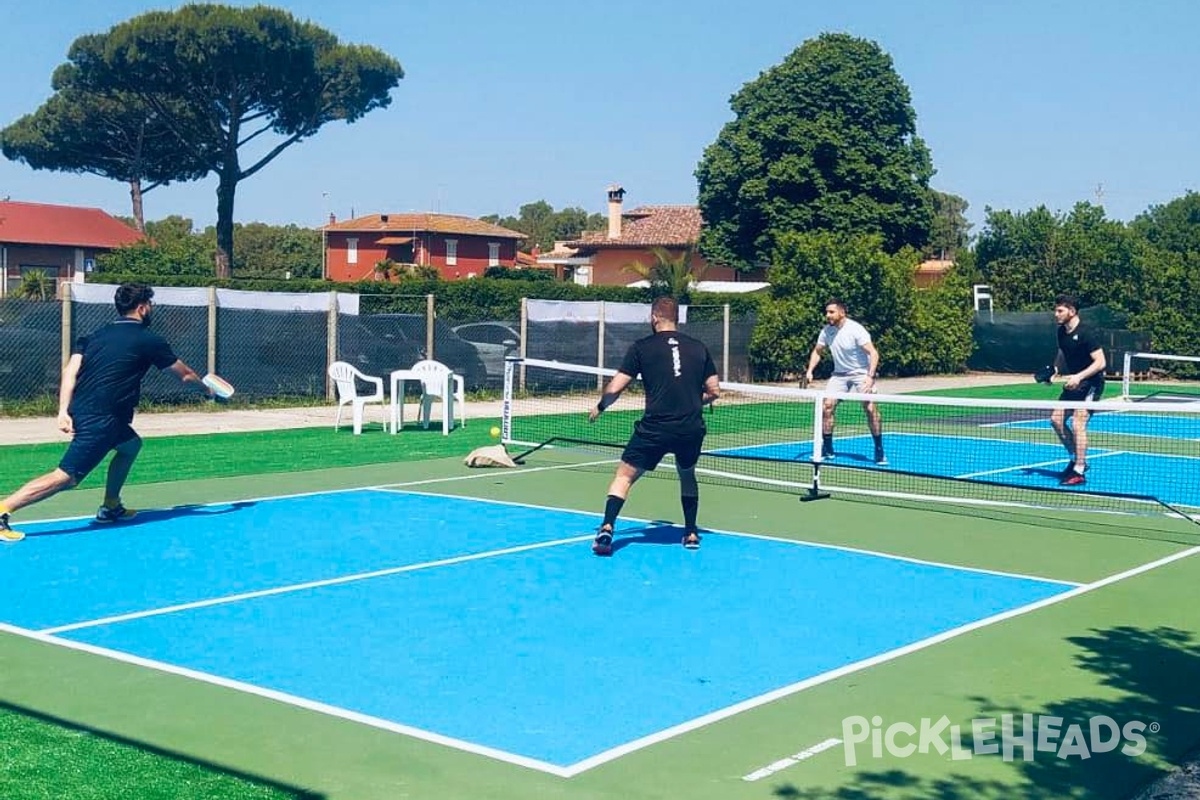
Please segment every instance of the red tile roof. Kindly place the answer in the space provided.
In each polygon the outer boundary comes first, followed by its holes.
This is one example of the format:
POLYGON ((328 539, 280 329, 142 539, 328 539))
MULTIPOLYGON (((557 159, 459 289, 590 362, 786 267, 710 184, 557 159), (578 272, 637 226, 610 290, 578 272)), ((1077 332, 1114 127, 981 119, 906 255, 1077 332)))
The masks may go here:
POLYGON ((702 219, 699 206, 667 205, 640 206, 622 214, 622 230, 619 238, 609 240, 607 231, 584 232, 578 240, 566 243, 570 247, 579 248, 586 253, 605 248, 646 247, 686 247, 697 243, 702 225, 702 219))
POLYGON ((420 232, 484 236, 496 238, 519 239, 527 238, 525 234, 465 216, 422 212, 395 214, 373 214, 341 222, 335 222, 323 227, 326 232, 394 232, 398 234, 420 232))
POLYGON ((45 245, 110 249, 140 241, 143 237, 138 231, 99 209, 12 201, 0 201, 0 242, 11 244, 45 245))

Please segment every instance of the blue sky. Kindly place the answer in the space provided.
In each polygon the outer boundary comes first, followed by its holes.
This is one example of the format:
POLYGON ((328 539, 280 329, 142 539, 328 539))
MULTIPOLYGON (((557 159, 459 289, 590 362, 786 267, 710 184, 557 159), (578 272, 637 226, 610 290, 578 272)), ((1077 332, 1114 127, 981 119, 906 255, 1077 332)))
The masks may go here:
MULTIPOLYGON (((326 216, 424 210, 470 215, 511 214, 533 200, 603 212, 607 184, 618 181, 627 189, 626 205, 696 202, 696 162, 731 116, 729 97, 808 39, 830 30, 875 40, 891 57, 908 87, 937 171, 933 187, 966 197, 977 233, 985 207, 1023 211, 1041 204, 1064 211, 1080 200, 1102 202, 1111 218, 1125 219, 1200 187, 1200 92, 1195 81, 1200 72, 1200 5, 1190 0, 1059 0, 988 2, 861 0, 654 0, 485 2, 481 0, 344 3, 297 1, 274 4, 326 28, 346 42, 376 46, 400 60, 406 72, 387 109, 374 111, 352 126, 334 122, 238 186, 236 220, 317 226, 326 216)), ((177 6, 129 0, 44 0, 8 6, 0 26, 0 52, 6 53, 0 126, 34 110, 50 95, 49 77, 77 36, 99 32, 143 12, 177 6)), ((0 198, 93 206, 128 216, 128 187, 96 177, 39 172, 0 158, 0 198)), ((146 196, 146 219, 182 214, 202 228, 215 222, 215 179, 157 189, 146 196)))

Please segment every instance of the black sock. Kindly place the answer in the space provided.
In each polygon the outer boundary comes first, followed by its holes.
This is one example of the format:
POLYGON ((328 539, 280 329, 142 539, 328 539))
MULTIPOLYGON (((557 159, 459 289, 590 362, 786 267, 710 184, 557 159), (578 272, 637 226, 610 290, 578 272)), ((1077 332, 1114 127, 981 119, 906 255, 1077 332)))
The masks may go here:
POLYGON ((823 434, 822 438, 823 450, 830 453, 833 449, 833 436, 830 432, 829 434, 823 434))
POLYGON ((681 504, 684 516, 685 530, 689 531, 696 530, 696 522, 699 500, 698 496, 681 496, 681 504))
POLYGON ((607 497, 603 524, 611 527, 614 526, 616 520, 623 506, 625 499, 614 495, 608 495, 607 497))
POLYGON ((883 448, 882 434, 873 434, 874 445, 877 450, 882 450, 883 448))

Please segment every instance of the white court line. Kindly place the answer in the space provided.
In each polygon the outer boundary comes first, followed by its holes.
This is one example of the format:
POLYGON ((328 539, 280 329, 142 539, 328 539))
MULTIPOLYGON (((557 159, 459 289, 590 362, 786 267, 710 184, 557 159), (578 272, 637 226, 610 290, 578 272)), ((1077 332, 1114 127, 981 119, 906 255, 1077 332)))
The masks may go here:
POLYGON ((1057 595, 976 621, 899 648, 841 667, 727 707, 681 724, 602 752, 567 767, 564 772, 570 777, 628 754, 813 687, 901 657, 949 640, 970 632, 1038 610, 1116 583, 1199 553, 1200 547, 1194 547, 1091 583, 1079 586, 1057 595))
MULTIPOLYGON (((266 689, 159 662, 0 623, 0 630, 38 640, 231 688, 406 735, 562 777, 568 778, 624 755, 806 689, 925 648, 965 633, 1057 603, 1191 556, 1200 551, 1200 547, 1195 547, 1088 584, 1080 585, 1053 597, 968 624, 906 646, 802 681, 608 750, 564 768, 537 760, 485 747, 266 689)), ((265 500, 369 489, 387 490, 387 486, 399 486, 403 483, 261 498, 265 500)), ((413 485, 493 476, 481 475, 414 481, 413 485)), ((554 543, 542 543, 508 550, 529 549, 591 538, 590 534, 554 543)), ((783 542, 840 549, 836 546, 780 538, 783 542)), ((461 499, 529 507, 528 504, 470 498, 461 499)), ((540 469, 561 469, 579 465, 563 465, 558 467, 536 468, 515 473, 522 474, 540 469)), ((490 554, 460 557, 464 560, 498 554, 506 551, 495 551, 490 554)), ((733 535, 755 537, 759 535, 733 532, 733 535)), ((881 552, 881 557, 905 559, 881 552)))
MULTIPOLYGON (((905 556, 862 548, 769 535, 702 527, 702 531, 737 538, 763 540, 801 547, 844 552, 875 557, 919 565, 1016 579, 1058 584, 1077 588, 1081 583, 1026 574, 966 566, 905 556)), ((559 507, 474 497, 464 498, 457 495, 448 495, 431 492, 397 492, 428 497, 465 499, 470 501, 564 513, 589 514, 578 510, 559 507)), ((641 523, 646 527, 655 525, 658 521, 626 516, 622 516, 620 520, 641 523)), ((614 534, 614 541, 619 540, 624 532, 619 530, 614 534)))
MULTIPOLYGON (((1030 469, 1051 466, 1058 463, 1069 462, 1069 457, 1064 455, 1060 458, 1051 461, 1006 467, 954 476, 957 479, 967 479, 1008 472, 1023 469, 1030 469)), ((1093 460, 1106 457, 1125 454, 1126 451, 1103 451, 1090 454, 1089 459, 1093 460)))
POLYGON ((242 593, 107 617, 43 629, 39 633, 50 635, 93 627, 248 600, 406 573, 517 553, 591 540, 594 534, 590 533, 550 541, 511 547, 402 566, 242 593))
POLYGON ((108 658, 113 660, 195 680, 261 697, 335 717, 340 718, 478 755, 562 777, 569 777, 562 767, 542 761, 454 738, 271 689, 90 644, 56 637, 43 632, 34 631, 0 622, 0 631, 49 644, 108 658))
MULTIPOLYGON (((317 490, 207 503, 184 504, 172 507, 146 508, 141 512, 150 515, 156 513, 173 511, 183 508, 213 508, 243 504, 284 500, 322 495, 349 493, 377 490, 386 490, 393 487, 494 478, 496 473, 485 471, 477 474, 416 480, 407 482, 380 484, 333 489, 317 490)), ((615 463, 620 459, 608 459, 573 464, 526 468, 511 474, 525 474, 615 463)), ((48 518, 21 522, 22 526, 93 519, 92 515, 77 515, 64 517, 48 518)))

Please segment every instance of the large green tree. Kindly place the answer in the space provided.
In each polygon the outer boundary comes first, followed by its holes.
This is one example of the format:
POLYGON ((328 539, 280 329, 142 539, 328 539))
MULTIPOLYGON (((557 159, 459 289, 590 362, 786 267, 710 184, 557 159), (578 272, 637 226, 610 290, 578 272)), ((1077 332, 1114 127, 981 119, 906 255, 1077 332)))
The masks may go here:
POLYGON ((1048 310, 1057 294, 1066 292, 1077 295, 1085 306, 1103 304, 1131 312, 1141 305, 1143 261, 1138 240, 1122 222, 1107 219, 1101 207, 1081 201, 1068 214, 1056 214, 1043 206, 1024 212, 986 210, 985 226, 976 244, 976 264, 983 281, 990 284, 997 308, 1008 310, 1048 310))
MULTIPOLYGON (((144 232, 143 194, 172 181, 195 180, 207 174, 210 168, 202 155, 181 147, 178 138, 163 118, 134 95, 127 93, 102 94, 77 90, 66 85, 71 71, 57 72, 52 83, 56 91, 41 107, 0 131, 0 150, 7 159, 24 162, 34 169, 92 174, 129 184, 134 225, 144 232)), ((176 103, 174 114, 183 119, 192 111, 190 106, 176 103)))
POLYGON ((1131 226, 1136 233, 1157 248, 1180 254, 1193 253, 1200 254, 1200 193, 1189 192, 1183 196, 1172 200, 1167 203, 1153 206, 1133 220, 1131 226))
POLYGON ((842 34, 826 34, 805 43, 780 63, 746 85, 730 100, 735 119, 724 126, 716 141, 706 149, 696 171, 700 205, 705 221, 700 250, 711 260, 746 268, 766 261, 783 233, 821 230, 853 234, 879 234, 887 252, 897 252, 905 246, 922 247, 928 240, 934 210, 928 185, 933 172, 929 150, 916 133, 916 117, 907 87, 893 68, 892 59, 873 42, 842 34))
POLYGON ((107 33, 84 36, 74 41, 58 74, 65 88, 106 96, 132 95, 155 113, 173 131, 186 158, 202 160, 218 178, 216 275, 228 278, 233 252, 235 194, 238 183, 256 173, 289 147, 315 134, 324 124, 338 120, 353 122, 372 110, 390 105, 390 91, 404 75, 399 62, 373 47, 342 44, 333 34, 311 23, 299 21, 285 11, 261 6, 243 8, 199 4, 144 14, 112 27, 107 33), (241 164, 241 154, 248 144, 255 154, 248 166, 241 164), (178 113, 182 103, 188 113, 178 113))
POLYGON ((766 277, 771 283, 770 296, 761 306, 750 344, 756 374, 770 380, 802 372, 823 323, 823 307, 828 300, 836 298, 846 303, 850 315, 867 327, 880 350, 880 372, 887 376, 962 371, 972 349, 970 282, 953 269, 938 286, 924 291, 914 288, 913 277, 921 256, 910 247, 892 255, 885 251, 880 234, 839 234, 827 232, 782 233, 766 277))

